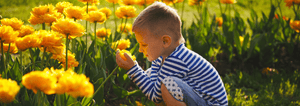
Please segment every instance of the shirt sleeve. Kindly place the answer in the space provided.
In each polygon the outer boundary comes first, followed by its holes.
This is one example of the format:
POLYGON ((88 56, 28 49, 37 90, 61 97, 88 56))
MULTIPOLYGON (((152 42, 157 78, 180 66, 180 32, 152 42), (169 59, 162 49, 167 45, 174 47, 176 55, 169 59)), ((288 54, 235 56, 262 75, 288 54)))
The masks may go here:
POLYGON ((162 101, 161 90, 161 83, 156 80, 151 80, 150 76, 147 75, 147 72, 148 71, 151 72, 152 66, 146 71, 142 71, 144 70, 137 64, 127 71, 128 76, 139 88, 144 93, 146 97, 152 101, 158 103, 162 101))

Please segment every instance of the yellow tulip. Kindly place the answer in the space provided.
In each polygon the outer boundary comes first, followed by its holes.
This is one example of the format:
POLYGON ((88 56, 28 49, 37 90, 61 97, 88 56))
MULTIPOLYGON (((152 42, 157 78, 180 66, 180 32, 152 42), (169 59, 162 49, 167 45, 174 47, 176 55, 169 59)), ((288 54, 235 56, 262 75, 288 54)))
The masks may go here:
POLYGON ((119 0, 106 0, 107 2, 116 4, 119 3, 119 0))
POLYGON ((39 90, 43 92, 48 95, 56 93, 55 92, 57 79, 50 73, 48 68, 47 68, 43 70, 45 71, 32 71, 26 74, 22 77, 22 83, 27 89, 31 89, 36 95, 37 91, 38 90, 39 90))
POLYGON ((125 50, 119 50, 120 55, 122 59, 126 61, 127 59, 124 55, 124 53, 126 53, 133 59, 131 60, 136 60, 136 58, 133 54, 133 57, 132 55, 129 51, 125 50))
POLYGON ((136 0, 119 0, 119 4, 124 5, 132 5, 136 4, 136 0))
POLYGON ((90 21, 90 23, 96 23, 96 22, 101 24, 105 22, 106 21, 106 17, 105 13, 98 11, 93 11, 89 12, 86 18, 87 21, 90 21))
POLYGON ((220 0, 221 3, 226 4, 233 4, 237 2, 236 0, 220 0))
POLYGON ((223 21, 222 17, 217 17, 216 19, 216 23, 217 23, 219 27, 222 27, 223 21))
POLYGON ((163 0, 161 1, 167 5, 172 5, 178 1, 179 0, 163 0))
POLYGON ((19 32, 12 30, 14 29, 10 26, 7 26, 3 25, 5 26, 0 26, 0 38, 3 43, 11 43, 15 42, 16 39, 19 34, 19 32))
POLYGON ((28 25, 21 25, 23 26, 19 29, 21 30, 18 30, 19 34, 18 37, 23 37, 27 35, 32 34, 34 32, 34 28, 28 25))
POLYGON ((65 8, 73 6, 73 4, 72 3, 63 1, 64 2, 58 2, 55 7, 55 8, 58 12, 63 13, 63 12, 65 8))
POLYGON ((118 7, 116 11, 115 12, 115 13, 118 18, 128 18, 126 19, 131 18, 132 18, 136 16, 136 12, 135 14, 136 10, 136 8, 132 6, 120 6, 122 7, 118 7))
POLYGON ((95 4, 100 4, 99 0, 77 0, 84 3, 95 4))
POLYGON ((111 14, 112 13, 110 9, 106 7, 99 9, 99 11, 105 13, 106 17, 107 20, 110 16, 111 14))
POLYGON ((71 6, 66 8, 65 8, 63 12, 66 16, 67 17, 73 19, 73 18, 78 19, 83 19, 84 17, 85 12, 84 9, 80 8, 82 7, 76 6, 71 6))
MULTIPOLYGON (((18 53, 18 49, 15 44, 16 43, 11 43, 10 45, 8 44, 3 44, 3 51, 6 52, 8 51, 9 48, 9 53, 15 54, 18 53)), ((1 43, 0 45, 1 47, 1 43)), ((0 50, 1 52, 1 48, 0 50)))
POLYGON ((5 18, 1 19, 1 24, 3 25, 10 26, 15 30, 19 30, 22 26, 24 22, 23 21, 16 18, 12 18, 8 19, 9 18, 5 18))
POLYGON ((118 26, 118 30, 119 32, 124 31, 122 32, 127 34, 128 33, 132 33, 132 24, 126 24, 126 27, 124 23, 123 23, 119 25, 118 26), (125 26, 125 30, 124 28, 125 26))
POLYGON ((101 38, 105 38, 103 37, 107 36, 111 35, 111 29, 100 28, 102 29, 98 29, 96 32, 97 37, 101 38))
POLYGON ((66 39, 66 35, 70 36, 67 38, 70 39, 71 39, 82 36, 84 34, 84 30, 85 30, 83 26, 81 24, 77 23, 74 21, 70 19, 61 19, 57 20, 57 22, 54 22, 52 26, 51 25, 52 30, 59 32, 65 35, 64 36, 66 39))
POLYGON ((33 8, 31 12, 31 15, 29 20, 28 18, 29 23, 31 23, 33 25, 45 23, 52 23, 63 17, 61 13, 57 12, 57 11, 54 6, 49 4, 50 5, 45 5, 33 8))
POLYGON ((10 79, 2 79, 0 76, 0 102, 3 103, 9 103, 13 101, 16 95, 19 91, 20 90, 20 86, 17 83, 17 82, 10 79))
POLYGON ((296 21, 291 20, 290 23, 290 27, 296 31, 298 34, 300 31, 300 20, 294 20, 296 21))

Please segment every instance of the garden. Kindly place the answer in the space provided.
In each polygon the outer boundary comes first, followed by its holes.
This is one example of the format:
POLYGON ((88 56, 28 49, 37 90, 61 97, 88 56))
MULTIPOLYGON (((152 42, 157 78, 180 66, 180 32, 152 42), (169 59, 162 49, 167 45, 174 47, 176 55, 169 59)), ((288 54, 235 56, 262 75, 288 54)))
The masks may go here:
MULTIPOLYGON (((7 106, 114 106, 118 105, 153 106, 154 102, 150 101, 128 77, 125 70, 118 67, 115 57, 116 51, 120 49, 121 57, 127 52, 144 69, 150 68, 151 64, 143 54, 139 52, 139 46, 132 31, 132 24, 137 14, 157 0, 34 0, 0 0, 0 7, 0 106, 7 106)), ((266 106, 300 106, 300 100, 300 54, 300 0, 172 0, 160 0, 177 10, 182 22, 181 31, 186 41, 185 45, 209 61, 216 68, 222 79, 227 93, 229 106, 266 106)))

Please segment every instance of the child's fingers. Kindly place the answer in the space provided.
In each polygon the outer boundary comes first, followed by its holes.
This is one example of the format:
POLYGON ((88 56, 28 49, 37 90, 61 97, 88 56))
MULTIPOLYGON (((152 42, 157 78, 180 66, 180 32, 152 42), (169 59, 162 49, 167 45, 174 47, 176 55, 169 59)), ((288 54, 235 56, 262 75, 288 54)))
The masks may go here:
POLYGON ((131 59, 129 60, 133 61, 131 57, 126 53, 124 53, 124 55, 126 59, 131 59))
POLYGON ((123 62, 120 61, 124 61, 123 60, 120 55, 118 51, 117 50, 116 57, 116 61, 118 64, 123 62))

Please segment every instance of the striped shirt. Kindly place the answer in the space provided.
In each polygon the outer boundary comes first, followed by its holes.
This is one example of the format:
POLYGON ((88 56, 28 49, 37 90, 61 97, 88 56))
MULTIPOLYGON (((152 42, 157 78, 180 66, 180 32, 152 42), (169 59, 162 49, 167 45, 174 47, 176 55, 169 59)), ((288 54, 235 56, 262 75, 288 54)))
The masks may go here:
POLYGON ((161 81, 168 76, 179 77, 177 78, 181 79, 193 88, 197 92, 199 96, 203 98, 207 101, 209 105, 228 105, 227 94, 223 83, 217 71, 208 61, 198 54, 186 48, 184 44, 180 44, 164 61, 162 64, 163 57, 161 56, 157 59, 153 61, 151 67, 145 71, 137 64, 127 71, 129 78, 139 87, 146 97, 154 102, 158 103, 162 101, 161 88, 161 81), (146 74, 149 73, 149 75, 146 74))

